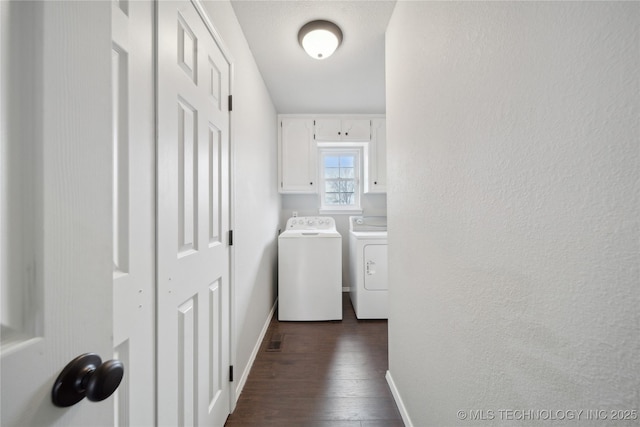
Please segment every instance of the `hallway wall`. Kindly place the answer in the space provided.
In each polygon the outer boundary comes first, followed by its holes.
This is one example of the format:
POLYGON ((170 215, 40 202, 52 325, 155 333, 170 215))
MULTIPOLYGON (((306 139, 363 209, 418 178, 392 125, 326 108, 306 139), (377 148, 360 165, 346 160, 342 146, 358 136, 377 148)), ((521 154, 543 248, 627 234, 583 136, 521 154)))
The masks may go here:
POLYGON ((276 111, 229 1, 203 1, 214 26, 221 36, 234 60, 233 88, 232 137, 235 162, 233 167, 235 179, 235 222, 234 231, 235 267, 233 272, 235 288, 235 338, 236 349, 234 370, 235 374, 234 388, 241 385, 240 380, 250 360, 251 354, 276 298, 277 248, 277 237, 280 209, 280 197, 277 191, 277 142, 276 111))
POLYGON ((386 42, 390 304, 389 336, 390 372, 414 426, 445 425, 487 425, 519 422, 503 410, 603 410, 611 423, 611 411, 640 409, 640 249, 640 152, 639 107, 640 77, 640 4, 616 2, 399 2, 389 23, 386 42))

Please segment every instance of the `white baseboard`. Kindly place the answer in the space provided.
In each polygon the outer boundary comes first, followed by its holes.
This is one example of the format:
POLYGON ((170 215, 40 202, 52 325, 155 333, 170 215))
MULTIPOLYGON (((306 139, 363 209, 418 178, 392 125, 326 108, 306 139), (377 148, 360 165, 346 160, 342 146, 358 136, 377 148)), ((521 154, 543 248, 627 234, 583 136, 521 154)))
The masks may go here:
POLYGON ((265 336, 271 321, 275 313, 276 307, 277 307, 278 299, 276 298, 273 306, 269 313, 253 349, 247 364, 237 384, 235 392, 235 399, 236 401, 233 406, 235 406, 245 385, 252 367, 254 363, 261 346, 261 344, 265 336))
POLYGON ((391 375, 390 371, 387 371, 385 377, 389 386, 397 407, 401 415, 403 421, 406 427, 413 427, 413 424, 411 420, 397 388, 395 384, 391 375))
POLYGON ((343 285, 342 290, 342 292, 350 292, 350 287, 344 287, 343 285))

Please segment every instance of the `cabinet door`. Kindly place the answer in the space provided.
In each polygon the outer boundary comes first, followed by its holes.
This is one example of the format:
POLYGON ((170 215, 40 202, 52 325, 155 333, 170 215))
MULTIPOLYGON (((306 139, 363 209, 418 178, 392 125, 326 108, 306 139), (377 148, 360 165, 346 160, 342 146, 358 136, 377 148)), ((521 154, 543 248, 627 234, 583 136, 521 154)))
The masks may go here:
POLYGON ((368 119, 348 119, 342 121, 341 130, 342 128, 342 141, 369 141, 371 138, 371 121, 368 119))
POLYGON ((315 141, 331 142, 346 141, 360 142, 369 141, 371 138, 371 120, 367 119, 351 119, 324 118, 315 120, 315 141))
POLYGON ((281 123, 280 148, 280 169, 281 177, 280 192, 287 193, 316 193, 316 182, 317 170, 315 145, 313 139, 313 120, 301 118, 282 118, 281 123))
POLYGON ((341 121, 340 119, 315 119, 315 141, 324 141, 333 142, 340 141, 342 136, 341 121))
POLYGON ((374 119, 372 122, 372 138, 369 144, 367 170, 366 169, 365 193, 385 193, 387 180, 386 171, 386 123, 385 119, 374 119))

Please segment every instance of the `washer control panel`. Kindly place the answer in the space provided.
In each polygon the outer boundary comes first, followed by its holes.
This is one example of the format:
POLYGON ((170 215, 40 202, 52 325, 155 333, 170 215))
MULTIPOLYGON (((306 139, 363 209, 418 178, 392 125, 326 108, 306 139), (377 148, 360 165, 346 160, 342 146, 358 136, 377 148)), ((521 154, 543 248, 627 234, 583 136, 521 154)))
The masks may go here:
POLYGON ((335 220, 331 217, 293 217, 287 220, 286 230, 331 230, 335 229, 335 220))
POLYGON ((350 216, 349 219, 350 231, 363 232, 387 232, 387 220, 386 216, 350 216))

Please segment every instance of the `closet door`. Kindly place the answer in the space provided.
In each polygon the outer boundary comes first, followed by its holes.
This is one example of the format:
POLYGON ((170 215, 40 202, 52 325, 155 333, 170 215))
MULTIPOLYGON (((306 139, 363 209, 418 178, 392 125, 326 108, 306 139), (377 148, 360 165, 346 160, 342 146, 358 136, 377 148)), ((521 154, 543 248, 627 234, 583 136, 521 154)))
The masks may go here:
POLYGON ((228 240, 229 224, 229 115, 228 106, 230 66, 193 3, 188 1, 159 1, 158 6, 158 164, 157 269, 158 273, 157 336, 158 424, 174 426, 223 426, 230 408, 229 358, 230 354, 230 249, 228 240))

